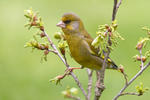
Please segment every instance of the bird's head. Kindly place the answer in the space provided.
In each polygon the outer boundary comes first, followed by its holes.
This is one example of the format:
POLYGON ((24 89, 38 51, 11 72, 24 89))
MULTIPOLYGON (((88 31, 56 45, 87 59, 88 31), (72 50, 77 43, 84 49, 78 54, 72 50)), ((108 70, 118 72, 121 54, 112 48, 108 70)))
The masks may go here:
POLYGON ((84 30, 84 27, 82 22, 78 16, 76 14, 72 13, 66 13, 62 16, 61 20, 57 25, 57 26, 62 28, 62 29, 65 34, 68 34, 75 33, 73 34, 77 33, 82 32, 80 31, 84 30))

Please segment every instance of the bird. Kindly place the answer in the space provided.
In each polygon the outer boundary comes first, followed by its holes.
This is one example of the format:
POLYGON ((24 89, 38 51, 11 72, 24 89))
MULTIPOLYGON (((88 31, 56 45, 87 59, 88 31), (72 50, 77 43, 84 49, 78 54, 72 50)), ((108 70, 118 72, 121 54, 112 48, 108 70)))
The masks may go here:
MULTIPOLYGON (((83 23, 79 16, 74 13, 70 12, 72 13, 64 13, 60 21, 57 25, 57 26, 61 28, 64 34, 66 40, 69 47, 69 48, 71 55, 76 62, 82 66, 93 70, 100 70, 102 67, 104 61, 104 57, 100 57, 98 53, 99 51, 99 49, 94 47, 92 44, 93 39, 90 35, 86 30, 84 27, 83 23)), ((118 67, 109 57, 106 62, 106 68, 109 69, 118 69, 118 67)))

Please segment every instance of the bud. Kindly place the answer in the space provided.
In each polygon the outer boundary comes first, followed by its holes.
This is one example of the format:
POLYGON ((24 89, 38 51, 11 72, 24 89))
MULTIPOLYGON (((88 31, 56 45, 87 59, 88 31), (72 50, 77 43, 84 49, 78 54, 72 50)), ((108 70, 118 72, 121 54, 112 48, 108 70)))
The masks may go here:
POLYGON ((60 48, 61 54, 64 55, 65 55, 65 48, 60 48))
POLYGON ((32 41, 30 42, 33 47, 38 47, 38 42, 36 41, 32 41))
POLYGON ((109 32, 109 37, 113 36, 112 35, 112 32, 109 32))
POLYGON ((144 55, 142 58, 143 63, 144 62, 146 61, 146 57, 144 55))
POLYGON ((44 31, 44 26, 40 26, 40 30, 43 31, 44 31))
POLYGON ((124 73, 124 67, 121 65, 119 69, 121 72, 122 73, 124 73))
POLYGON ((41 38, 46 36, 44 32, 43 31, 40 35, 41 38))
POLYGON ((40 44, 39 43, 37 48, 41 50, 44 50, 46 48, 42 45, 40 44))
POLYGON ((143 46, 143 43, 138 43, 136 46, 136 48, 137 50, 141 50, 143 46))
POLYGON ((57 39, 61 39, 62 34, 60 32, 56 32, 54 35, 54 38, 57 39))
POLYGON ((104 32, 104 36, 107 37, 107 32, 104 32))
POLYGON ((37 24, 34 20, 31 24, 31 26, 36 26, 37 24))
POLYGON ((113 24, 114 29, 116 30, 118 26, 117 24, 113 24))
POLYGON ((64 54, 65 56, 65 48, 68 46, 66 41, 62 41, 64 42, 59 42, 58 47, 60 50, 63 56, 64 54))
POLYGON ((59 75, 55 78, 60 79, 64 78, 64 76, 63 75, 59 75))
POLYGON ((108 31, 108 32, 112 32, 112 30, 109 26, 108 31))
POLYGON ((33 17, 33 21, 37 21, 37 17, 36 15, 33 17))
POLYGON ((136 60, 141 61, 140 55, 139 57, 137 54, 136 59, 136 60))
POLYGON ((108 29, 109 27, 109 25, 107 24, 105 24, 105 28, 108 29))
POLYGON ((44 53, 44 55, 48 55, 49 51, 47 50, 45 50, 44 53))
POLYGON ((56 82, 56 86, 59 82, 60 85, 61 78, 62 79, 66 76, 62 75, 57 75, 59 76, 54 77, 56 78, 50 79, 50 82, 56 82))
POLYGON ((46 50, 47 49, 50 47, 47 45, 44 46, 46 50))

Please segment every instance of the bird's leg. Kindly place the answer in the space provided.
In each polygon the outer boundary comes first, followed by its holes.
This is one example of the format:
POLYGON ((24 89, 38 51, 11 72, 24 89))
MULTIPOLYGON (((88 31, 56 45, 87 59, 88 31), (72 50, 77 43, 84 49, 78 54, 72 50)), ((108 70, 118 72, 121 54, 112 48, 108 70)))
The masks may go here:
POLYGON ((71 72, 76 69, 81 69, 81 67, 70 67, 66 69, 70 72, 71 72))
POLYGON ((65 72, 67 72, 69 75, 72 71, 73 73, 73 70, 78 69, 83 69, 85 67, 81 66, 79 67, 68 67, 65 72))

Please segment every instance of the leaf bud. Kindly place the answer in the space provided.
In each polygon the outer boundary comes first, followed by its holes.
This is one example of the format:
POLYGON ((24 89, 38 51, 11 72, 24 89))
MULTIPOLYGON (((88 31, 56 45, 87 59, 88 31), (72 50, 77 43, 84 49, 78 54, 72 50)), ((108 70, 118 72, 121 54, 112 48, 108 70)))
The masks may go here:
POLYGON ((37 21, 38 20, 36 14, 33 18, 33 21, 37 21))
POLYGON ((43 31, 40 35, 41 38, 46 36, 44 32, 43 31))
POLYGON ((36 26, 37 24, 34 20, 31 24, 31 26, 36 26))
POLYGON ((47 49, 50 47, 47 45, 45 45, 44 48, 47 49))
POLYGON ((57 39, 61 39, 62 37, 61 38, 62 34, 61 32, 57 32, 54 34, 54 38, 57 39))
POLYGON ((109 27, 109 25, 107 24, 105 24, 105 28, 108 29, 109 27))
POLYGON ((141 61, 140 55, 139 57, 137 54, 136 59, 136 60, 141 61))
POLYGON ((112 32, 109 32, 109 37, 113 36, 112 35, 112 32))
POLYGON ((141 50, 143 46, 143 43, 138 43, 136 46, 136 48, 137 50, 141 50))
POLYGON ((64 55, 65 55, 65 49, 64 48, 60 48, 61 54, 64 55))
POLYGON ((43 31, 44 31, 44 26, 40 26, 40 30, 43 31))
POLYGON ((48 55, 49 51, 47 50, 45 50, 44 53, 44 55, 48 55))
POLYGON ((119 68, 119 70, 122 72, 120 73, 124 73, 124 67, 121 65, 119 68))
POLYGON ((144 62, 146 61, 146 57, 144 55, 142 58, 143 63, 144 62))

